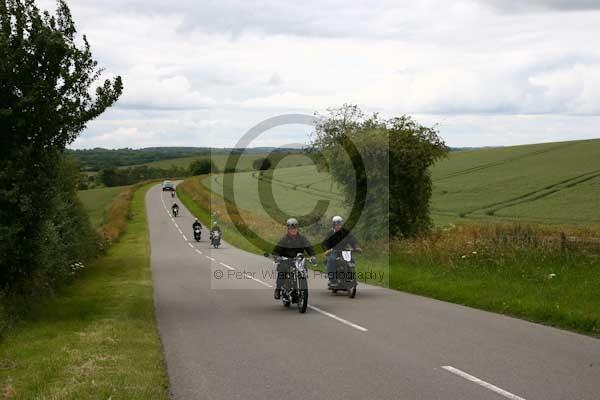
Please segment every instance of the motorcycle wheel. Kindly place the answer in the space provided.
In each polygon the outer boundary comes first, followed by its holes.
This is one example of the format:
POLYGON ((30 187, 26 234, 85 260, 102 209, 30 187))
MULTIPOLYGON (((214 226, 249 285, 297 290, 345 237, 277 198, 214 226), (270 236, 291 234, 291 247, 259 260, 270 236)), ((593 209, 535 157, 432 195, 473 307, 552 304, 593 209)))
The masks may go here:
POLYGON ((356 294, 356 287, 355 285, 352 289, 348 290, 348 295, 350 298, 354 298, 356 294))
POLYGON ((302 279, 298 282, 300 283, 300 288, 298 292, 298 301, 297 303, 299 312, 301 313, 305 313, 308 305, 308 290, 307 283, 306 279, 302 279))

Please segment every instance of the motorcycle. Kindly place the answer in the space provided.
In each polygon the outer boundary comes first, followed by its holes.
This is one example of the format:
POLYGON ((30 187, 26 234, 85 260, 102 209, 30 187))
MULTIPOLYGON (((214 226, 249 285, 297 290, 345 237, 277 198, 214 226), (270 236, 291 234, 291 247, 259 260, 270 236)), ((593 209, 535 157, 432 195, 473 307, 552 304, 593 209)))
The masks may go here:
MULTIPOLYGON (((281 299, 284 306, 289 308, 292 303, 297 304, 299 313, 305 313, 308 305, 308 296, 307 271, 305 267, 305 259, 303 254, 299 253, 293 258, 291 258, 276 256, 274 258, 276 264, 285 263, 288 267, 288 271, 286 274, 286 278, 281 288, 281 299)), ((268 253, 264 255, 268 257, 268 253)))
POLYGON ((171 191, 171 197, 174 198, 175 198, 175 191, 171 191))
POLYGON ((221 240, 221 236, 219 231, 214 231, 212 232, 211 233, 211 244, 215 249, 219 247, 220 245, 221 240))
POLYGON ((179 208, 175 207, 177 208, 172 208, 173 217, 177 217, 179 212, 179 208))
POLYGON ((328 284, 328 289, 332 291, 334 294, 341 290, 342 291, 346 291, 350 298, 354 298, 356 294, 357 286, 355 267, 355 262, 353 254, 359 252, 356 250, 334 250, 335 257, 334 266, 334 272, 333 283, 328 284))
POLYGON ((201 228, 199 227, 194 227, 194 238, 198 243, 201 239, 201 228))

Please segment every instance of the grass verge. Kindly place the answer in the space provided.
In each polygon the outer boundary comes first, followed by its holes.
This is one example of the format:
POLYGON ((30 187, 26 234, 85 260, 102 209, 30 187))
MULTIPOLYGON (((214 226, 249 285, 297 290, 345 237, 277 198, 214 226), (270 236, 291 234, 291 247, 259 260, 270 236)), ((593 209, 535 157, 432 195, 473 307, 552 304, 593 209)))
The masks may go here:
POLYGON ((0 343, 0 398, 7 399, 118 399, 166 399, 168 385, 154 315, 147 226, 144 196, 150 184, 135 192, 131 205, 131 218, 118 242, 109 248, 105 256, 93 262, 81 272, 75 282, 56 297, 33 307, 27 318, 5 336, 0 343))

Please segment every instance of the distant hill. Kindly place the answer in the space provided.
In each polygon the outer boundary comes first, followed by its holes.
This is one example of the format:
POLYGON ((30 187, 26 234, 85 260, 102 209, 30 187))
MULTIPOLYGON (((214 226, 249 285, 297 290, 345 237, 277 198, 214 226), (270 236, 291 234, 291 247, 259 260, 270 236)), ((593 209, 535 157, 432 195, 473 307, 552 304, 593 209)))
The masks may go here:
POLYGON ((145 164, 167 160, 174 160, 182 158, 193 158, 201 156, 227 154, 233 151, 243 152, 246 154, 268 153, 273 151, 280 152, 299 152, 299 149, 287 149, 271 147, 262 147, 243 149, 198 147, 148 147, 150 148, 134 149, 127 148, 117 149, 106 149, 102 148, 86 149, 69 149, 65 152, 76 159, 81 163, 83 171, 97 171, 108 168, 138 165, 145 164))

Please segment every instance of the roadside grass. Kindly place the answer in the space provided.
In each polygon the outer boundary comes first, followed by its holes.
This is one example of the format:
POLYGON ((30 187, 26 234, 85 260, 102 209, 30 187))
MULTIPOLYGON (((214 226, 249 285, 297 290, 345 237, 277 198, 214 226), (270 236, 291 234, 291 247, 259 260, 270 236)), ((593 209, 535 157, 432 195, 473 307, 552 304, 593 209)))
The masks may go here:
POLYGON ((443 300, 519 317, 533 321, 594 335, 600 336, 600 297, 597 290, 600 284, 600 243, 591 239, 599 232, 573 229, 567 233, 576 235, 581 239, 591 236, 588 241, 573 242, 566 240, 563 232, 555 227, 524 225, 504 224, 483 226, 462 226, 451 229, 435 231, 427 237, 394 242, 391 246, 390 267, 390 287, 443 300))
POLYGON ((105 217, 106 210, 110 204, 123 188, 121 185, 117 187, 110 187, 100 188, 78 191, 78 196, 90 218, 90 220, 94 228, 98 228, 103 225, 105 217))
POLYGON ((144 197, 150 184, 136 191, 131 204, 131 218, 118 242, 109 248, 105 256, 96 260, 81 271, 74 283, 57 296, 34 306, 23 321, 0 341, 0 398, 9 399, 168 399, 166 374, 154 316, 147 226, 144 197))

